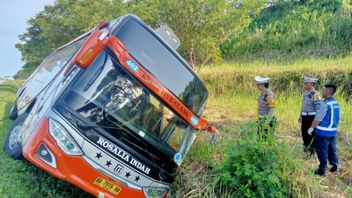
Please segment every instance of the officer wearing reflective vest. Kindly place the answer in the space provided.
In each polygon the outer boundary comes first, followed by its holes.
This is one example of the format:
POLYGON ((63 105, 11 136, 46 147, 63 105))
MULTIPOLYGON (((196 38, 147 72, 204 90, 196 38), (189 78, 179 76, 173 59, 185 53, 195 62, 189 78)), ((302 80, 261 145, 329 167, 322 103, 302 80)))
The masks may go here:
POLYGON ((274 133, 276 123, 275 112, 275 96, 273 92, 269 89, 269 82, 270 78, 266 77, 255 76, 255 80, 257 84, 257 87, 260 92, 258 99, 258 133, 259 133, 265 137, 266 137, 269 131, 274 133))
POLYGON ((319 93, 316 89, 315 91, 315 85, 318 80, 317 78, 305 77, 304 78, 304 87, 305 93, 304 91, 301 109, 301 112, 298 120, 301 124, 301 133, 303 141, 304 149, 305 152, 309 152, 310 156, 314 154, 315 142, 315 129, 312 133, 312 135, 308 135, 308 130, 310 127, 314 119, 320 103, 322 100, 320 92, 319 93))
POLYGON ((337 173, 338 169, 338 158, 336 144, 336 136, 338 125, 340 120, 340 116, 341 112, 339 104, 333 97, 336 91, 336 85, 325 85, 325 88, 323 94, 324 101, 320 105, 319 109, 311 126, 308 131, 310 135, 316 128, 316 146, 318 158, 320 162, 319 168, 315 172, 315 174, 322 176, 324 175, 327 168, 327 161, 331 165, 330 172, 337 173))

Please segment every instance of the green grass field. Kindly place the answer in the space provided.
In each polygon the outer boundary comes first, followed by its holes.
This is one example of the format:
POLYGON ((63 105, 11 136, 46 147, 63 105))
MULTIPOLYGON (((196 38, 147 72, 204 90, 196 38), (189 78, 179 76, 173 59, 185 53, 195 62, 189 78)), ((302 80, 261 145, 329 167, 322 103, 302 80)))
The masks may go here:
MULTIPOLYGON (((280 150, 279 161, 286 166, 282 175, 290 181, 290 188, 294 197, 352 197, 352 150, 351 146, 352 138, 352 108, 349 97, 342 90, 336 95, 343 110, 338 142, 341 165, 341 172, 337 176, 330 174, 323 178, 314 176, 313 172, 319 161, 315 158, 307 160, 302 151, 302 145, 300 137, 299 125, 297 121, 299 115, 301 99, 301 83, 297 76, 308 74, 317 74, 327 81, 336 73, 344 73, 348 74, 352 72, 352 58, 342 58, 344 59, 314 60, 303 60, 295 62, 285 63, 259 61, 255 62, 239 63, 234 62, 197 69, 209 88, 210 96, 204 116, 218 127, 219 131, 215 145, 211 145, 209 141, 212 136, 204 132, 199 132, 197 139, 184 162, 170 192, 170 197, 231 197, 233 192, 225 187, 221 190, 216 184, 219 178, 219 170, 216 170, 217 165, 222 163, 228 155, 229 147, 236 146, 238 140, 245 137, 244 133, 252 131, 256 117, 256 103, 257 93, 253 79, 256 74, 273 76, 274 88, 277 88, 277 106, 276 110, 279 123, 277 130, 273 138, 274 144, 285 149, 280 150), (289 164, 281 162, 286 160, 289 164)), ((89 195, 71 185, 56 179, 25 161, 13 161, 0 149, 0 171, 3 175, 0 179, 0 197, 88 197, 89 195)), ((8 130, 12 122, 5 118, 15 98, 16 86, 8 83, 0 86, 0 144, 2 148, 8 130)))

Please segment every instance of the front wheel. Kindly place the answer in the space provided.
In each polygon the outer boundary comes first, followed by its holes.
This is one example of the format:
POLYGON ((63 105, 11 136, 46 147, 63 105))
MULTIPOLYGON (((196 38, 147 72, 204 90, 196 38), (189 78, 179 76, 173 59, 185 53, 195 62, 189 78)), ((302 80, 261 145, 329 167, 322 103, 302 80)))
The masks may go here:
POLYGON ((13 124, 13 125, 10 130, 9 130, 5 141, 4 148, 5 152, 12 158, 16 160, 21 159, 23 159, 22 150, 21 131, 22 126, 25 120, 28 115, 28 113, 24 113, 18 117, 13 124))

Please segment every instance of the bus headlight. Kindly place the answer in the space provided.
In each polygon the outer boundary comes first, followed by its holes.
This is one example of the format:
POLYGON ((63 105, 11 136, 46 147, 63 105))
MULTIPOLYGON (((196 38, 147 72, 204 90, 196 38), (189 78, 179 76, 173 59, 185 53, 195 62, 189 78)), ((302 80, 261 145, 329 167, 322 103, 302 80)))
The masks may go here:
POLYGON ((53 138, 54 138, 58 145, 66 154, 71 155, 82 155, 82 152, 77 144, 70 136, 66 130, 57 122, 52 119, 49 118, 49 132, 53 138))
POLYGON ((161 188, 147 187, 145 188, 143 188, 144 193, 147 198, 162 198, 166 197, 168 190, 168 189, 161 188))

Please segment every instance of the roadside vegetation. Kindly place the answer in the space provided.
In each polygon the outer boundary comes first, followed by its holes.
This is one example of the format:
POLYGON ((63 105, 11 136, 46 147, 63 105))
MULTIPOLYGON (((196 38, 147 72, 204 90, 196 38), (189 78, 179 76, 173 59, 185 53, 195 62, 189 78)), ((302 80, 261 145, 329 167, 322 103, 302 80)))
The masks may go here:
POLYGON ((344 88, 352 85, 350 80, 352 73, 349 58, 341 59, 317 59, 301 60, 285 63, 280 61, 264 62, 259 61, 247 62, 233 62, 200 69, 199 72, 205 81, 210 91, 210 98, 204 115, 214 122, 219 129, 216 145, 210 144, 211 134, 200 134, 190 152, 185 165, 181 169, 179 177, 175 185, 175 197, 203 197, 340 197, 352 197, 352 151, 351 147, 352 137, 352 113, 350 88, 344 88), (337 83, 340 88, 336 96, 342 107, 342 120, 338 137, 339 154, 341 165, 341 171, 339 175, 329 174, 325 177, 316 177, 313 173, 319 163, 316 157, 310 159, 303 153, 303 149, 298 119, 302 97, 303 75, 319 76, 321 80, 317 86, 320 90, 325 83, 332 82, 337 83), (258 74, 273 77, 272 88, 277 96, 277 104, 276 111, 278 119, 278 126, 276 131, 266 142, 257 136, 255 122, 257 118, 257 92, 253 77, 258 74))
MULTIPOLYGON (((231 62, 202 68, 198 71, 209 89, 210 98, 205 113, 205 117, 213 122, 220 129, 215 144, 209 143, 213 135, 200 131, 197 138, 181 168, 170 192, 170 197, 352 197, 352 150, 351 146, 352 138, 352 110, 350 89, 341 86, 351 86, 352 67, 349 63, 351 58, 340 59, 312 59, 286 63, 280 62, 263 62, 259 61, 247 62, 231 62), (318 164, 317 158, 308 159, 304 156, 299 126, 297 120, 300 109, 302 86, 302 77, 307 74, 321 76, 323 82, 317 83, 320 89, 324 82, 335 81, 337 75, 346 76, 337 82, 340 88, 336 96, 342 107, 342 121, 338 137, 339 156, 341 163, 341 171, 339 175, 328 174, 325 178, 314 176, 313 172, 318 164), (257 73, 273 77, 272 89, 277 93, 277 115, 279 122, 276 132, 266 141, 257 136, 255 124, 256 114, 257 93, 253 78, 257 73)), ((18 197, 85 197, 90 196, 75 187, 55 178, 26 162, 12 160, 1 150, 0 172, 4 172, 5 176, 0 178, 0 197, 10 197, 14 194, 18 197)), ((6 83, 0 87, 0 117, 4 118, 12 105, 17 84, 10 84, 6 83)), ((11 122, 6 118, 0 122, 0 144, 2 147, 7 130, 11 126, 11 122)))
POLYGON ((351 50, 352 46, 352 19, 351 14, 352 8, 352 4, 350 0, 294 0, 290 1, 282 0, 274 0, 266 6, 259 15, 253 19, 248 28, 239 34, 235 34, 221 45, 223 55, 228 58, 250 58, 279 59, 283 60, 300 58, 315 57, 334 57, 348 54, 351 50))

